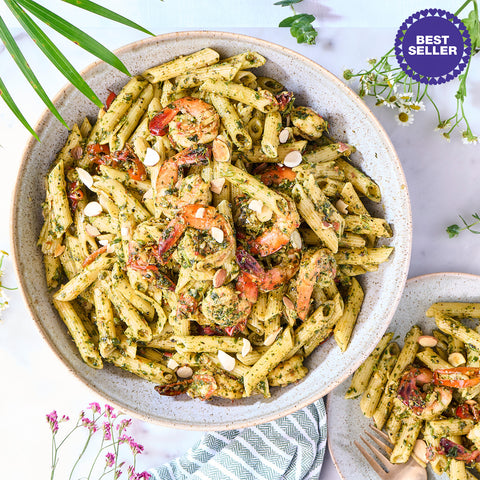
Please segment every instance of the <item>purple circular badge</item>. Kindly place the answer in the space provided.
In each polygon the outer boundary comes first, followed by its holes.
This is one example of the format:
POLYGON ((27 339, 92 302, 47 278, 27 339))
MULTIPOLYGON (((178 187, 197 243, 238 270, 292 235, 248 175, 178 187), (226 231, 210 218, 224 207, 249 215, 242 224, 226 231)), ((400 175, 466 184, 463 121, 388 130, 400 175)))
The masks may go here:
POLYGON ((471 41, 467 28, 456 16, 449 12, 439 9, 426 9, 418 12, 407 18, 398 30, 395 43, 395 52, 398 63, 404 72, 413 79, 425 84, 440 84, 452 80, 462 72, 466 66, 470 57, 471 49, 471 41))

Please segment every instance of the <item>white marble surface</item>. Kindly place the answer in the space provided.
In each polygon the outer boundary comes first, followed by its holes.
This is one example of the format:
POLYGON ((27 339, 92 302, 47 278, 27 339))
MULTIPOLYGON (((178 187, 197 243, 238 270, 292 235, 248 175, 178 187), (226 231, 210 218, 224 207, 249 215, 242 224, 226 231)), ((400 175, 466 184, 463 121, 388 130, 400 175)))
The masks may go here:
MULTIPOLYGON (((279 21, 289 14, 287 9, 273 6, 273 1, 223 0, 221 8, 212 0, 148 0, 140 2, 117 0, 115 5, 119 12, 129 16, 157 34, 180 30, 206 29, 238 32, 266 39, 293 49, 316 61, 337 75, 347 66, 361 68, 368 57, 378 56, 391 47, 397 28, 404 19, 418 9, 433 6, 454 10, 459 2, 406 0, 395 2, 345 0, 341 2, 308 0, 297 6, 297 11, 316 13, 319 34, 316 46, 297 45, 286 29, 275 28, 279 21)), ((418 114, 413 125, 407 128, 398 127, 388 109, 372 108, 391 137, 405 170, 412 202, 414 229, 410 276, 439 271, 456 271, 480 274, 479 236, 465 233, 456 239, 449 239, 445 232, 445 226, 457 222, 459 213, 467 216, 479 209, 478 186, 480 175, 479 146, 464 146, 457 137, 447 144, 434 129, 435 117, 432 107, 418 114)), ((2 464, 2 478, 25 478, 33 473, 38 478, 48 478, 50 455, 49 431, 43 416, 54 409, 74 417, 91 401, 102 401, 71 376, 42 340, 23 302, 20 292, 10 292, 10 308, 3 314, 0 323, 0 363, 1 367, 0 410, 1 414, 0 457, 2 464)), ((0 178, 0 249, 10 250, 9 233, 10 200, 18 166, 28 135, 6 108, 0 103, 0 159, 2 167, 0 178)), ((200 433, 167 429, 134 421, 133 432, 137 440, 146 446, 145 454, 140 457, 139 464, 144 468, 162 463, 182 453, 200 437, 200 433)), ((43 4, 70 18, 111 49, 144 37, 139 33, 95 18, 57 0, 44 0, 43 4)), ((33 123, 43 110, 43 106, 16 70, 9 56, 0 47, 0 74, 28 119, 33 123)), ((0 14, 13 28, 33 68, 51 96, 66 82, 44 59, 1 4, 0 14)), ((471 70, 468 95, 469 112, 474 130, 480 134, 480 59, 474 59, 471 70)), ((93 58, 55 34, 62 49, 78 68, 84 68, 93 58)), ((431 90, 442 111, 449 112, 454 108, 452 84, 431 90)), ((320 480, 337 480, 339 477, 327 455, 320 480)), ((7 259, 4 283, 9 286, 17 284, 11 263, 7 259)), ((74 459, 74 452, 68 452, 66 460, 74 459)), ((111 1, 98 2, 110 6, 111 1)))

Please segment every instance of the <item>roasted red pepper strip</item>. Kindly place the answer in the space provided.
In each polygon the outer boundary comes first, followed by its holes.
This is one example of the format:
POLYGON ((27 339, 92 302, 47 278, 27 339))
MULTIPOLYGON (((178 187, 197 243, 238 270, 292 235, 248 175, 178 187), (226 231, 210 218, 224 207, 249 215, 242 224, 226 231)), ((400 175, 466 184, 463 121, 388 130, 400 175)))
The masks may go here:
POLYGON ((455 388, 465 388, 474 386, 480 384, 480 368, 474 367, 455 367, 457 368, 440 369, 434 371, 433 380, 435 385, 438 385, 455 388))
POLYGON ((97 154, 101 153, 106 154, 110 154, 109 144, 100 145, 102 144, 95 143, 95 144, 88 145, 87 149, 88 153, 97 155, 97 154))
POLYGON ((93 252, 88 256, 86 258, 82 264, 83 269, 84 268, 88 266, 90 264, 100 255, 106 252, 107 250, 107 245, 106 245, 102 247, 93 252))
POLYGON ((461 419, 473 419, 474 417, 471 411, 470 410, 470 406, 465 403, 460 405, 456 408, 455 413, 456 417, 460 418, 461 419))
POLYGON ((117 96, 114 92, 109 90, 110 93, 109 94, 106 100, 106 107, 107 111, 109 109, 111 104, 116 97, 117 96))

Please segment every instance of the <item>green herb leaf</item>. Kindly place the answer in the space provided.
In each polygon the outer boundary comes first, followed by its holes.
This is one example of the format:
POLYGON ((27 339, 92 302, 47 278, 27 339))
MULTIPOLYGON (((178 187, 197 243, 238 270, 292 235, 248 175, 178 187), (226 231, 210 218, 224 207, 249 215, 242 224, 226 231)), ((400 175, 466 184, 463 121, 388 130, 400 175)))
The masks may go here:
POLYGON ((58 120, 68 128, 68 126, 55 107, 42 87, 16 43, 8 28, 0 16, 0 38, 3 42, 6 48, 13 58, 15 62, 31 85, 47 107, 55 116, 58 120))
POLYGON ((21 7, 13 0, 4 0, 6 4, 12 12, 28 34, 47 57, 66 78, 83 94, 99 107, 103 106, 101 101, 81 76, 66 58, 53 43, 33 21, 21 7))
POLYGON ((459 235, 460 231, 460 229, 459 225, 455 224, 453 224, 446 228, 446 232, 448 233, 449 237, 449 238, 453 238, 459 235))
POLYGON ((290 27, 290 31, 293 37, 297 39, 297 43, 315 44, 315 39, 318 33, 311 24, 315 19, 314 15, 306 14, 298 14, 293 16, 288 17, 280 22, 279 27, 290 27))
POLYGON ((62 0, 64 2, 86 10, 91 12, 95 14, 125 25, 153 36, 156 36, 146 29, 134 22, 108 9, 88 0, 62 0))
POLYGON ((35 131, 34 131, 18 108, 13 99, 9 93, 6 87, 1 78, 0 79, 0 97, 4 100, 6 104, 9 108, 14 114, 17 118, 32 135, 39 141, 39 139, 35 131))
POLYGON ((32 0, 16 0, 16 2, 28 10, 39 19, 73 42, 81 47, 125 74, 131 75, 124 64, 111 52, 105 47, 93 38, 67 21, 32 0))
POLYGON ((474 9, 469 13, 468 17, 462 20, 470 35, 472 47, 472 50, 476 51, 476 50, 480 49, 480 24, 478 16, 474 9))
POLYGON ((286 6, 290 6, 293 4, 299 3, 304 0, 280 0, 282 1, 275 2, 274 5, 286 6))
POLYGON ((291 16, 286 18, 280 22, 279 27, 290 27, 292 26, 296 23, 308 22, 312 22, 316 19, 313 15, 307 14, 296 14, 298 15, 291 16))

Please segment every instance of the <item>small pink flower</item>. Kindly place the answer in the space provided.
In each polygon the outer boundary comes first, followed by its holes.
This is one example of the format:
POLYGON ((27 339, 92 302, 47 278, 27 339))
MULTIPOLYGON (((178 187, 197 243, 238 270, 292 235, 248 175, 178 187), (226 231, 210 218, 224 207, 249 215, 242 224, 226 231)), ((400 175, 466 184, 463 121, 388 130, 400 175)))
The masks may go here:
POLYGON ((58 418, 57 413, 55 410, 48 414, 46 415, 47 421, 49 424, 53 434, 57 433, 58 429, 58 418))
POLYGON ((109 422, 105 422, 103 425, 104 435, 104 439, 106 440, 110 440, 112 439, 111 430, 111 425, 109 422))
POLYGON ((93 402, 89 404, 88 408, 92 410, 92 411, 96 413, 100 413, 101 412, 101 408, 98 402, 93 402))
POLYGON ((108 404, 105 404, 105 411, 108 418, 112 418, 112 419, 117 417, 117 416, 114 412, 114 408, 108 404))
POLYGON ((112 467, 114 464, 115 460, 115 456, 113 453, 109 452, 106 455, 106 463, 107 467, 112 467))
POLYGON ((117 429, 120 433, 125 429, 131 425, 132 421, 131 419, 122 419, 117 425, 117 429))
POLYGON ((81 425, 87 428, 93 433, 95 433, 98 429, 96 423, 87 417, 82 417, 81 420, 81 425))

